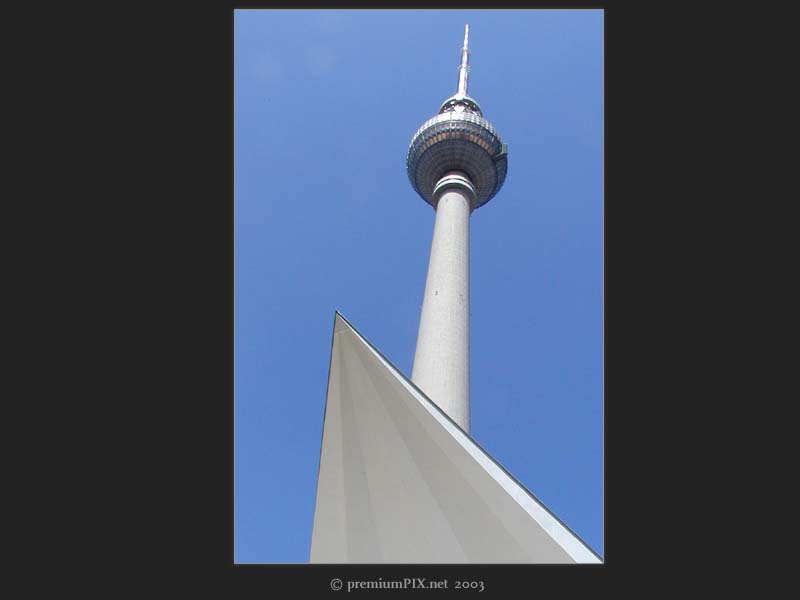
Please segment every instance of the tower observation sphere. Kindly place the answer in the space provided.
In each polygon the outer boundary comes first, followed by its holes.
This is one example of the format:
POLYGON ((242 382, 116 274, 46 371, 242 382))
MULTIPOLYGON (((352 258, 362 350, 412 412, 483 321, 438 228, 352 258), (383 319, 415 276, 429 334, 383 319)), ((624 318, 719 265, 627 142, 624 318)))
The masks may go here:
POLYGON ((457 93, 443 102, 437 115, 426 121, 413 137, 407 155, 407 172, 413 189, 436 210, 436 217, 411 379, 438 407, 466 432, 470 429, 469 370, 469 219, 472 211, 488 202, 502 188, 507 172, 507 148, 497 131, 483 116, 480 106, 467 92, 469 41, 469 25, 466 25, 460 65, 457 93))
POLYGON ((410 144, 406 159, 407 173, 412 186, 418 194, 435 208, 436 202, 434 191, 439 180, 450 172, 456 171, 466 175, 475 189, 475 197, 472 209, 480 207, 496 195, 504 183, 507 172, 507 147, 500 135, 490 122, 484 118, 479 104, 467 94, 468 58, 468 28, 467 24, 461 64, 459 70, 459 91, 443 102, 437 115, 427 120, 415 133, 410 144))

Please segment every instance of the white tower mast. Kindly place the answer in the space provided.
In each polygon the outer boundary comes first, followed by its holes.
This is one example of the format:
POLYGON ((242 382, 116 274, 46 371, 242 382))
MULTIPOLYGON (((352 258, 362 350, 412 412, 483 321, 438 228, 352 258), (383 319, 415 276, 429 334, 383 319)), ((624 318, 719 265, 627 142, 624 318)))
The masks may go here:
POLYGON ((411 143, 407 160, 408 172, 413 188, 436 209, 434 231, 411 380, 466 432, 470 429, 469 368, 469 220, 472 210, 483 205, 497 193, 505 180, 507 168, 506 147, 490 123, 483 118, 479 104, 467 95, 469 43, 469 25, 466 25, 460 63, 457 93, 444 102, 437 116, 429 120, 418 130, 411 143))

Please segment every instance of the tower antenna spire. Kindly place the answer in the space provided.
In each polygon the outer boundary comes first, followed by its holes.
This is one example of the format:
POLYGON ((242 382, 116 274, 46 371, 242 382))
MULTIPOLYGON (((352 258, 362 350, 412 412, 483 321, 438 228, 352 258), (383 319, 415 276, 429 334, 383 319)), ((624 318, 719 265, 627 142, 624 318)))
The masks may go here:
POLYGON ((461 62, 459 70, 458 89, 457 96, 467 96, 468 76, 469 67, 468 60, 469 50, 468 46, 469 42, 469 24, 465 24, 465 29, 464 42, 461 55, 461 62))

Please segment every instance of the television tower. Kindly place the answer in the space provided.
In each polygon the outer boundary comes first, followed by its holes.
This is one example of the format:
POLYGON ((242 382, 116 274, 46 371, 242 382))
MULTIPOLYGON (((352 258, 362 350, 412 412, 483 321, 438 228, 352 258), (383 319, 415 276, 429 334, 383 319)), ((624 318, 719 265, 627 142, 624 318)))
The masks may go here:
POLYGON ((469 27, 467 23, 461 53, 457 92, 443 102, 437 115, 426 121, 413 136, 407 155, 407 171, 412 188, 437 211, 411 380, 467 433, 470 428, 469 375, 469 219, 471 212, 487 203, 502 188, 507 172, 507 147, 494 127, 484 118, 479 104, 467 94, 469 69, 469 27))
POLYGON ((406 165, 413 188, 437 211, 411 382, 337 311, 334 320, 310 556, 311 563, 397 563, 408 564, 515 563, 601 563, 602 559, 476 442, 469 433, 469 214, 490 200, 503 185, 507 170, 507 148, 474 99, 467 95, 469 29, 467 25, 461 57, 457 93, 443 102, 438 114, 424 123, 412 139, 406 165))

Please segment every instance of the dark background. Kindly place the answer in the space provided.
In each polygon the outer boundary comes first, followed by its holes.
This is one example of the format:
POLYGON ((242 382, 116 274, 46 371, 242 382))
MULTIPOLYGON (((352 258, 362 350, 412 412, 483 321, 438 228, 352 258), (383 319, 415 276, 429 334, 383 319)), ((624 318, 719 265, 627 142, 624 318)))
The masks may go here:
MULTIPOLYGON (((26 25, 31 34, 6 52, 17 80, 5 93, 21 107, 9 115, 9 126, 22 126, 23 135, 8 142, 16 158, 32 158, 30 169, 9 169, 27 185, 6 210, 27 209, 29 216, 5 220, 25 231, 15 251, 27 264, 8 290, 36 316, 13 319, 24 331, 15 345, 17 358, 32 358, 35 368, 8 376, 24 378, 26 394, 7 404, 6 429, 25 432, 8 456, 19 482, 5 488, 17 508, 7 514, 24 533, 8 545, 38 573, 26 580, 31 589, 53 583, 65 590, 189 595, 270 596, 280 587, 300 595, 329 593, 330 578, 451 577, 455 574, 485 581, 489 593, 529 597, 550 591, 569 598, 579 592, 688 593, 722 581, 706 575, 714 558, 727 561, 726 581, 739 583, 735 562, 752 560, 742 540, 729 538, 730 504, 764 477, 741 456, 741 447, 758 445, 731 422, 747 382, 741 364, 719 362, 710 342, 722 339, 730 346, 728 296, 714 293, 734 267, 748 268, 735 244, 719 249, 731 213, 742 216, 740 197, 752 198, 753 183, 735 159, 729 124, 742 115, 741 98, 748 88, 767 89, 773 62, 749 59, 753 33, 765 32, 757 13, 728 6, 700 15, 695 4, 585 3, 576 6, 605 7, 606 439, 605 565, 596 567, 428 567, 234 566, 232 531, 232 62, 232 4, 178 3, 36 7, 26 19, 8 16, 6 28, 26 25), (735 387, 723 394, 717 384, 727 378, 735 387), (749 22, 746 28, 733 26, 734 16, 749 22)), ((773 57, 785 53, 784 37, 769 35, 773 57)), ((741 136, 753 129, 741 119, 741 136)), ((782 20, 773 10, 769 27, 782 20)))

